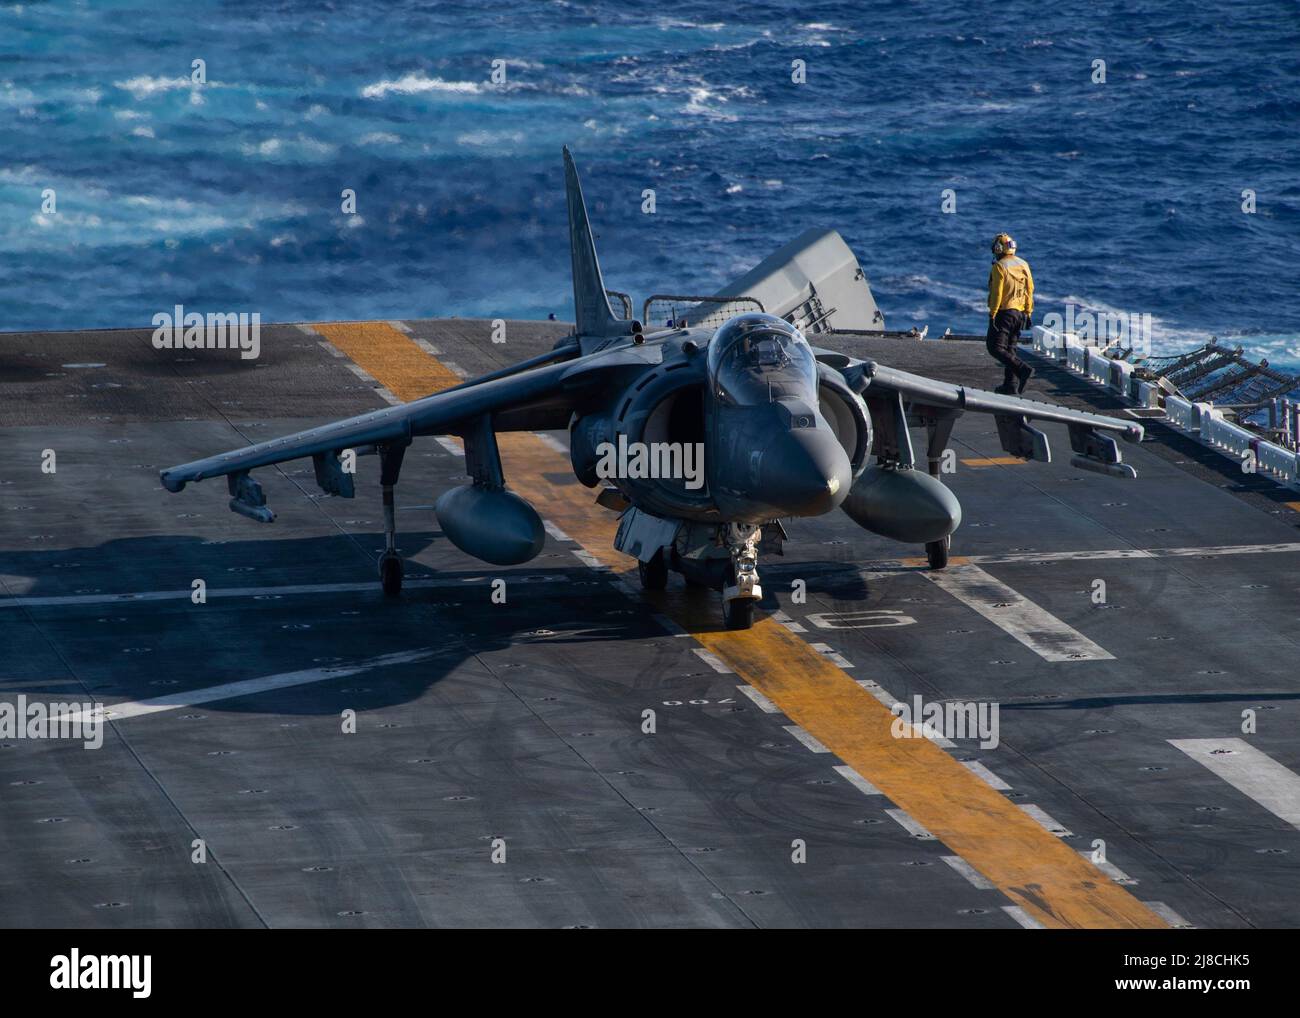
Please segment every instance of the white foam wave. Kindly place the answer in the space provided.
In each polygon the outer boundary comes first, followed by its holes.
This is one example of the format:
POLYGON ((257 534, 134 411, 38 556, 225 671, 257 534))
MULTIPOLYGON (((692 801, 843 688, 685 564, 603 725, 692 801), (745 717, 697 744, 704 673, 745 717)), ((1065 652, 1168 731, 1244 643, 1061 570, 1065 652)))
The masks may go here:
POLYGON ((460 145, 474 147, 504 144, 517 144, 524 141, 525 135, 518 131, 482 131, 467 132, 457 136, 456 143, 460 145))
POLYGON ((363 98, 381 99, 390 94, 413 95, 428 93, 477 94, 484 90, 484 83, 468 81, 449 81, 439 78, 432 78, 417 72, 407 74, 396 80, 384 79, 363 87, 360 93, 363 98))
POLYGON ((274 136, 255 142, 244 142, 239 146, 244 155, 273 159, 305 155, 310 157, 323 158, 331 156, 337 152, 337 146, 302 134, 292 138, 283 138, 274 136))
POLYGON ((691 115, 704 116, 724 122, 734 122, 738 120, 737 116, 724 112, 709 104, 711 100, 720 103, 728 102, 727 97, 705 86, 694 86, 689 89, 689 99, 682 111, 691 115))
POLYGON ((719 31, 727 27, 724 22, 698 23, 676 18, 662 17, 655 22, 661 30, 666 30, 676 28, 695 29, 709 31, 719 31))
POLYGON ((12 81, 0 82, 0 104, 10 106, 27 106, 35 102, 36 96, 31 90, 15 86, 12 81))
POLYGON ((131 94, 138 101, 169 91, 212 86, 201 86, 194 83, 187 77, 167 78, 143 75, 126 80, 114 82, 114 86, 131 94))

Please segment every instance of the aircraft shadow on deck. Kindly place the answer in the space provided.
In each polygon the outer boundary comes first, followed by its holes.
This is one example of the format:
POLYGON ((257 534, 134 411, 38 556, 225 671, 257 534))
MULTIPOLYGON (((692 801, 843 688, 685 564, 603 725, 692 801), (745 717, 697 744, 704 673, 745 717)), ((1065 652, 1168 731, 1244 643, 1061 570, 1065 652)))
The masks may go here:
MULTIPOLYGON (((609 576, 579 563, 554 565, 543 560, 570 558, 566 546, 549 541, 542 557, 526 566, 503 568, 466 561, 470 568, 432 569, 412 559, 447 540, 437 531, 405 531, 399 544, 407 557, 407 587, 397 599, 382 595, 369 549, 383 548, 383 533, 209 543, 210 539, 172 534, 129 538, 67 549, 0 552, 0 574, 37 579, 29 590, 0 594, 28 598, 189 590, 193 577, 206 579, 207 604, 195 605, 186 598, 1 608, 0 629, 34 622, 95 695, 114 700, 145 700, 258 677, 319 667, 344 667, 388 654, 425 649, 437 652, 422 661, 380 666, 349 676, 198 705, 206 712, 330 715, 339 711, 338 684, 351 688, 345 706, 368 711, 414 701, 469 659, 522 645, 535 645, 540 653, 529 669, 555 672, 557 687, 575 666, 560 648, 592 643, 611 644, 627 659, 646 654, 636 642, 663 637, 653 605, 627 600, 609 576), (275 587, 356 583, 365 590, 276 594, 275 587), (176 686, 159 685, 159 674, 171 667, 188 671, 176 686), (506 580, 506 604, 493 604, 491 595, 493 578, 506 580), (266 594, 222 597, 221 589, 268 588, 266 594), (429 579, 453 584, 433 588, 408 585, 429 579), (152 652, 128 658, 124 650, 143 646, 152 652), (121 654, 121 664, 103 663, 121 654)), ((716 591, 692 593, 716 613, 716 591)), ((57 697, 81 698, 84 689, 59 685, 57 697)), ((612 658, 610 674, 631 673, 612 658)))

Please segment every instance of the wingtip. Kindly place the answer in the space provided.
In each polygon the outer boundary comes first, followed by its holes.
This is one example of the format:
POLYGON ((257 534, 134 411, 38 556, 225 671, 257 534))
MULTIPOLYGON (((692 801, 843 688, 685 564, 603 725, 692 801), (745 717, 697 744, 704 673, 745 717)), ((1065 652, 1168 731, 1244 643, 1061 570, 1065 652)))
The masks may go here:
POLYGON ((171 478, 169 470, 162 470, 159 475, 162 486, 170 492, 175 493, 182 491, 185 486, 186 481, 171 478))

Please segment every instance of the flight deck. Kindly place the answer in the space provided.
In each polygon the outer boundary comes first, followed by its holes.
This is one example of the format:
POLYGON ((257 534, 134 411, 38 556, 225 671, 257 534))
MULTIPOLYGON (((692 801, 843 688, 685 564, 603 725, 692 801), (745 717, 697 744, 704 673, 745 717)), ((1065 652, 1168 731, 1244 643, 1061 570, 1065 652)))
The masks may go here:
MULTIPOLYGON (((868 533, 842 513, 788 522, 784 555, 762 560, 763 618, 750 632, 719 632, 717 592, 684 589, 675 575, 664 595, 639 591, 633 562, 609 547, 618 518, 572 476, 564 433, 501 437, 507 484, 531 500, 548 524, 545 550, 525 567, 490 567, 461 553, 440 533, 431 504, 466 474, 457 440, 420 440, 407 452, 396 511, 407 582, 400 598, 384 597, 375 570, 384 543, 376 457, 359 458, 354 500, 321 495, 308 459, 259 475, 279 518, 265 526, 230 512, 221 477, 170 495, 157 482, 160 468, 411 399, 544 352, 572 329, 563 322, 508 322, 500 344, 489 321, 447 320, 263 326, 258 360, 230 351, 155 350, 147 330, 0 335, 0 701, 100 701, 110 713, 101 749, 63 740, 0 738, 0 924, 16 927, 912 927, 975 929, 1083 926, 1293 927, 1300 925, 1299 494, 1242 470, 1160 421, 1144 420, 1148 440, 1123 450, 1139 476, 1131 481, 1006 456, 992 420, 966 414, 953 430, 954 472, 943 477, 964 506, 948 570, 928 570, 923 552, 868 533), (997 704, 998 741, 887 738, 889 704, 923 701, 997 704)), ((993 389, 1002 373, 980 344, 834 334, 813 342, 947 381, 993 389)), ((1027 396, 1123 417, 1121 400, 1040 359, 1027 396)), ((1068 450, 1064 426, 1043 424, 1058 449, 1068 450)))

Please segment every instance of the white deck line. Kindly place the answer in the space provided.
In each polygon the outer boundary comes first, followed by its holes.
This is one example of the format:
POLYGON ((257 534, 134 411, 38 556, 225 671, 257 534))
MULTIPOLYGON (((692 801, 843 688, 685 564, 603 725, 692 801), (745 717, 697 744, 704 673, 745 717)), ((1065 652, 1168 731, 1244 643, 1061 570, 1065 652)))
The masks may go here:
POLYGON ((777 714, 782 713, 779 707, 755 687, 743 684, 736 686, 737 690, 748 698, 763 712, 769 714, 777 714))
POLYGON ((909 833, 914 837, 923 840, 936 840, 934 835, 902 809, 889 809, 884 811, 909 833))
POLYGON ((1009 586, 996 579, 977 565, 953 565, 942 571, 927 571, 920 573, 925 579, 948 593, 1047 661, 1070 662, 1097 660, 1113 660, 1113 655, 1009 586))
POLYGON ((810 733, 798 725, 784 725, 784 730, 796 739, 813 753, 825 754, 831 751, 810 733))
MULTIPOLYGON (((106 706, 102 717, 114 722, 131 718, 159 713, 202 704, 347 677, 376 668, 421 661, 432 657, 440 652, 429 648, 385 655, 348 665, 314 668, 253 678, 136 701, 127 701, 106 706)), ((50 721, 67 719, 74 723, 88 719, 93 712, 79 712, 50 721)))
POLYGON ((1300 830, 1300 776, 1290 770, 1241 738, 1209 739, 1167 740, 1174 746, 1288 824, 1300 830))
POLYGON ((996 885, 982 875, 968 862, 959 856, 942 856, 942 860, 975 887, 982 890, 996 890, 996 885))
POLYGON ((884 793, 851 767, 847 765, 837 765, 833 770, 864 795, 880 795, 884 793))

